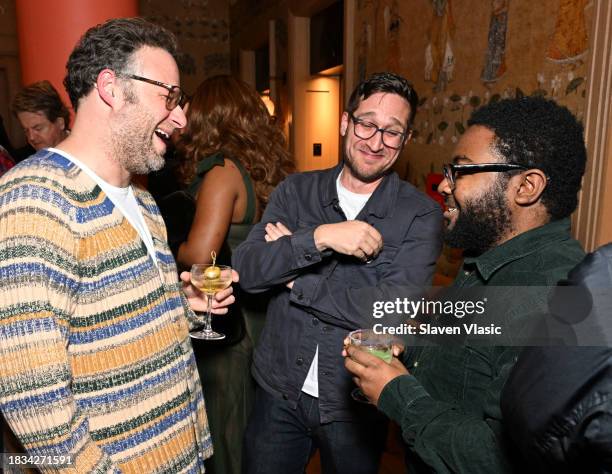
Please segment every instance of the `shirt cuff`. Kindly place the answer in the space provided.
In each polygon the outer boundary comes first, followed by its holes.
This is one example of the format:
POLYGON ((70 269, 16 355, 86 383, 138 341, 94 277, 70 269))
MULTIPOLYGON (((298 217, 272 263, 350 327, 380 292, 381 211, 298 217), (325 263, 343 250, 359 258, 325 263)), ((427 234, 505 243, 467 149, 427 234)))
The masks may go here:
POLYGON ((309 306, 311 303, 319 285, 323 277, 321 275, 313 274, 307 274, 297 277, 294 281, 294 283, 290 293, 290 300, 298 305, 309 306))
POLYGON ((384 413, 389 418, 400 424, 407 409, 419 399, 431 396, 413 375, 408 374, 397 377, 389 382, 383 389, 379 397, 378 404, 378 409, 384 413))
POLYGON ((322 260, 322 255, 316 247, 314 240, 314 233, 315 227, 309 228, 301 229, 292 234, 290 238, 293 252, 298 268, 301 268, 309 266, 322 260))

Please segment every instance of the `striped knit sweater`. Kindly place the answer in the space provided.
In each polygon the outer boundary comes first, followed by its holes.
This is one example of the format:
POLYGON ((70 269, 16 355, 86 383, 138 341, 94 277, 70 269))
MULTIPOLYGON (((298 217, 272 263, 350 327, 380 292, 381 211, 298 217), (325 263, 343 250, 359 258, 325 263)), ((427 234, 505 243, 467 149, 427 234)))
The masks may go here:
POLYGON ((44 150, 12 169, 0 179, 0 408, 12 430, 30 454, 73 455, 75 472, 203 472, 203 459, 213 454, 203 396, 188 332, 188 319, 192 314, 176 276, 176 266, 166 242, 166 228, 152 197, 143 190, 134 191, 153 238, 159 267, 155 266, 136 230, 89 177, 66 158, 44 150))

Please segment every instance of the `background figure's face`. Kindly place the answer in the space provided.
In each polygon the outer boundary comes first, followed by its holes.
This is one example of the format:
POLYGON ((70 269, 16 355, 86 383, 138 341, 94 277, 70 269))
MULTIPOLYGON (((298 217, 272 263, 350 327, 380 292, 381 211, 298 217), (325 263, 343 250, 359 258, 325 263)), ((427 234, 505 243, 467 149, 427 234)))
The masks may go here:
POLYGON ((24 111, 17 113, 17 117, 23 129, 29 144, 37 151, 43 148, 54 147, 66 137, 66 125, 63 118, 59 117, 53 122, 49 121, 43 111, 33 112, 24 111))
MULTIPOLYGON (((174 130, 185 127, 186 119, 180 105, 171 111, 167 111, 166 104, 167 90, 159 86, 140 81, 127 79, 123 92, 125 104, 117 112, 111 125, 112 134, 111 139, 115 158, 130 174, 145 174, 162 168, 164 164, 164 155, 174 130)), ((164 50, 157 48, 143 47, 134 54, 133 63, 136 69, 135 74, 146 78, 173 85, 179 85, 179 74, 177 66, 171 55, 164 50)))
MULTIPOLYGON (((393 149, 384 145, 380 131, 368 139, 363 139, 356 136, 354 132, 354 123, 345 111, 341 123, 341 133, 344 138, 344 162, 350 173, 360 181, 370 183, 381 178, 397 159, 401 151, 401 147, 397 149, 393 149)), ((380 128, 401 132, 405 132, 407 128, 410 107, 407 101, 399 95, 390 93, 376 93, 361 102, 358 107, 353 113, 354 117, 373 124, 380 128)))
MULTIPOLYGON (((512 229, 512 216, 507 197, 508 174, 496 172, 481 173, 458 175, 455 180, 455 189, 451 190, 450 186, 446 179, 441 182, 438 189, 445 197, 448 208, 444 215, 447 225, 444 237, 447 244, 452 247, 464 249, 467 256, 477 256, 496 246, 512 229)), ((483 126, 475 126, 468 129, 456 146, 453 159, 456 164, 483 163, 494 163, 503 161, 493 148, 495 134, 483 126)))

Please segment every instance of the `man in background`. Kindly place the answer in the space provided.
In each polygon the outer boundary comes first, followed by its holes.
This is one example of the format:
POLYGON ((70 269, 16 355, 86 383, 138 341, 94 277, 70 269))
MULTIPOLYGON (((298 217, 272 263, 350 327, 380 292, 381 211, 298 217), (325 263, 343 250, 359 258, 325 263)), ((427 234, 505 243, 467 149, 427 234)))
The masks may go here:
POLYGON ((28 85, 15 96, 12 105, 12 109, 22 127, 28 143, 37 151, 44 148, 53 147, 65 139, 69 132, 70 114, 67 108, 62 101, 58 93, 49 81, 45 80, 28 85))

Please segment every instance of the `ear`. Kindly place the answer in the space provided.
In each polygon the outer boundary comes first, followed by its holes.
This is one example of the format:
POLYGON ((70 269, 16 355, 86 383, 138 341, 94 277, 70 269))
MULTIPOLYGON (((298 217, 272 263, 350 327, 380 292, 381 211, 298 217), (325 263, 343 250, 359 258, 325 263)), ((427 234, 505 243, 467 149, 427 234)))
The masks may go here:
POLYGON ((115 72, 109 69, 104 69, 97 75, 96 86, 98 94, 102 101, 112 108, 116 105, 115 93, 118 86, 115 72))
POLYGON ((341 118, 340 130, 340 134, 344 137, 347 131, 348 127, 349 117, 348 112, 344 111, 341 118))
POLYGON ((59 126, 62 131, 65 130, 66 130, 67 126, 63 117, 59 117, 55 120, 57 121, 59 126))
POLYGON ((411 139, 413 134, 413 130, 411 129, 410 128, 406 134, 406 135, 402 144, 402 146, 406 145, 410 140, 411 139))
POLYGON ((521 179, 515 193, 514 199, 517 204, 521 206, 529 206, 538 202, 547 185, 547 178, 544 172, 538 169, 529 169, 512 179, 521 179))

